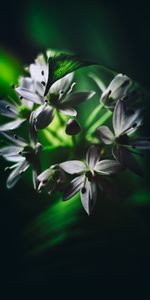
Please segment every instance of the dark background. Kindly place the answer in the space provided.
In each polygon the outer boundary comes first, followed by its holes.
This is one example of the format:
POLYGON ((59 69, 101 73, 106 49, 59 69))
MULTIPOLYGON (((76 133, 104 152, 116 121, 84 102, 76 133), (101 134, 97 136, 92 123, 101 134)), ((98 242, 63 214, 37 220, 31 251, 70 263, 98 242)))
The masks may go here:
MULTIPOLYGON (((18 286, 51 284, 52 280, 56 282, 64 280, 79 279, 89 282, 99 279, 99 284, 104 287, 102 283, 109 284, 121 282, 122 289, 120 293, 121 299, 126 291, 133 289, 136 294, 142 286, 143 299, 148 299, 149 291, 150 271, 150 207, 148 170, 149 172, 149 157, 147 153, 146 158, 147 164, 145 182, 141 181, 142 188, 147 191, 146 196, 142 195, 134 202, 121 203, 101 200, 97 207, 97 211, 89 218, 81 211, 80 221, 69 226, 69 237, 55 247, 47 247, 45 251, 32 255, 27 255, 28 251, 32 247, 29 242, 30 234, 24 234, 25 229, 31 221, 49 206, 49 202, 44 197, 35 195, 30 187, 25 182, 20 184, 12 191, 8 191, 4 188, 6 177, 1 169, 1 182, 0 229, 1 245, 0 250, 2 281, 7 285, 18 286), (74 234, 75 230, 81 232, 79 236, 74 234), (125 280, 128 284, 124 285, 125 280)), ((73 2, 65 1, 48 2, 44 1, 39 2, 35 1, 16 2, 12 5, 5 2, 1 4, 0 17, 0 44, 2 49, 13 56, 19 59, 21 64, 29 64, 39 52, 49 48, 63 49, 73 51, 85 59, 91 59, 105 64, 120 72, 125 73, 140 82, 148 90, 150 86, 150 35, 149 31, 150 25, 150 7, 144 0, 140 3, 111 1, 107 2, 93 0, 86 2, 77 1, 73 2)), ((145 113, 145 134, 149 135, 149 104, 147 99, 147 109, 145 113)), ((5 163, 1 162, 2 168, 5 163)), ((55 225, 59 222, 57 218, 55 225)))

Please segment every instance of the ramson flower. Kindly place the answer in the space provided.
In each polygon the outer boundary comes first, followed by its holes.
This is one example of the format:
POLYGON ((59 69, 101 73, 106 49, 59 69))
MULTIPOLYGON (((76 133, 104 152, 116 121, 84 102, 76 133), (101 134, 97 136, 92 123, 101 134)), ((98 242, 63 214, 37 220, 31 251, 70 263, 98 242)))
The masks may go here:
POLYGON ((9 131, 5 132, 1 132, 1 135, 11 142, 11 145, 5 146, 0 149, 0 156, 1 156, 8 161, 14 163, 13 165, 7 168, 8 169, 12 170, 12 171, 9 176, 6 184, 9 189, 13 187, 17 182, 25 171, 30 167, 28 166, 32 166, 32 175, 34 188, 36 189, 37 187, 38 182, 37 177, 40 172, 40 166, 39 155, 42 148, 41 144, 36 141, 35 131, 31 130, 30 139, 31 139, 29 143, 27 143, 24 139, 9 131))
POLYGON ((110 175, 118 172, 120 168, 120 165, 118 161, 106 159, 104 160, 100 160, 100 155, 97 148, 95 146, 91 146, 88 150, 86 156, 86 161, 84 162, 76 160, 68 161, 59 164, 60 168, 62 168, 67 173, 75 175, 75 177, 70 183, 67 187, 64 192, 64 200, 70 199, 75 194, 80 191, 80 195, 82 204, 86 212, 89 214, 91 213, 94 207, 96 201, 97 195, 97 189, 101 187, 101 183, 100 176, 110 175))
POLYGON ((20 106, 16 103, 13 103, 13 104, 4 100, 0 100, 0 114, 13 120, 1 125, 0 126, 0 131, 4 131, 13 130, 19 127, 22 123, 26 121, 26 120, 29 116, 30 115, 30 111, 24 106, 20 106))
POLYGON ((125 167, 136 173, 138 175, 142 175, 141 169, 137 161, 131 153, 136 149, 150 149, 150 139, 146 137, 138 137, 134 138, 130 137, 142 124, 141 110, 135 110, 130 113, 125 109, 125 105, 123 101, 118 100, 115 107, 113 117, 113 125, 114 133, 106 126, 99 127, 96 131, 97 135, 106 145, 113 144, 112 152, 114 157, 125 167))
POLYGON ((63 170, 57 167, 57 165, 54 165, 47 169, 38 176, 39 185, 38 186, 38 191, 40 192, 44 189, 46 189, 48 193, 48 194, 52 194, 53 192, 57 190, 58 191, 64 183, 66 179, 66 178, 65 174, 63 170))
POLYGON ((34 69, 36 65, 35 65, 31 72, 31 67, 29 68, 32 80, 36 84, 32 84, 32 89, 26 89, 19 86, 16 90, 19 95, 25 99, 40 105, 37 110, 35 114, 35 126, 37 130, 42 129, 48 126, 52 121, 54 117, 56 111, 64 114, 70 116, 76 116, 77 114, 75 107, 81 103, 91 98, 95 94, 92 92, 73 92, 73 87, 76 83, 72 83, 73 77, 73 72, 56 81, 50 88, 46 96, 45 93, 46 79, 44 79, 45 69, 41 70, 41 65, 35 72, 37 76, 32 75, 34 69), (41 73, 43 77, 43 81, 41 78, 41 73))
POLYGON ((123 98, 126 100, 128 99, 126 98, 133 96, 132 93, 133 92, 129 92, 129 88, 131 84, 131 79, 125 75, 121 74, 117 74, 114 78, 110 83, 106 89, 105 87, 98 77, 94 75, 90 75, 97 84, 102 92, 101 96, 100 101, 107 109, 113 110, 115 105, 118 100, 123 98))

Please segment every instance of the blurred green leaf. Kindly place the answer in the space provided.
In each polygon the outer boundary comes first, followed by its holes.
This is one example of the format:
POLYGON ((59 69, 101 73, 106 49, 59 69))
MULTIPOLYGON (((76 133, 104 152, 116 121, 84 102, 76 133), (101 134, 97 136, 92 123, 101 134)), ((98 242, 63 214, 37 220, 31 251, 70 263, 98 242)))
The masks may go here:
POLYGON ((45 96, 46 95, 50 87, 55 81, 72 72, 73 72, 82 67, 88 66, 93 64, 92 62, 84 61, 80 60, 77 56, 69 54, 63 53, 57 53, 53 52, 53 56, 50 56, 48 60, 49 68, 49 73, 48 80, 45 92, 45 96))

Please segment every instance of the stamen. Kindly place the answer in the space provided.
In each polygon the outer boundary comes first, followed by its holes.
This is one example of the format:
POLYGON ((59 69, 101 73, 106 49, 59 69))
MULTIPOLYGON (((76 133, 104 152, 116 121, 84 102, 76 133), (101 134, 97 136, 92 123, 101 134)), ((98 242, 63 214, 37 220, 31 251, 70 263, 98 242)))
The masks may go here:
POLYGON ((41 73, 43 77, 44 75, 44 71, 42 69, 41 73))
POLYGON ((24 97, 20 96, 20 100, 24 99, 22 98, 24 97))
POLYGON ((44 87, 46 85, 44 81, 41 82, 41 83, 44 87))

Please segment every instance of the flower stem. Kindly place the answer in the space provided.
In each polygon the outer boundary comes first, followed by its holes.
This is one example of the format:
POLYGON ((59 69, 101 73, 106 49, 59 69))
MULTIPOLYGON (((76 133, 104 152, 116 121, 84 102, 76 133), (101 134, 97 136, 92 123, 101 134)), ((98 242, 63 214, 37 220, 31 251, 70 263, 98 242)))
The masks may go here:
POLYGON ((86 128, 91 126, 91 125, 93 121, 97 115, 101 110, 103 108, 103 104, 101 103, 100 105, 93 110, 86 123, 86 128))
POLYGON ((59 112, 59 111, 56 112, 58 120, 59 121, 60 127, 64 126, 64 121, 59 112))
POLYGON ((64 147, 66 146, 52 145, 48 145, 50 146, 45 146, 43 149, 43 151, 48 151, 56 149, 63 147, 64 147))
POLYGON ((99 120, 93 124, 93 127, 92 125, 88 131, 88 135, 92 135, 97 128, 102 125, 109 119, 112 114, 112 112, 111 111, 107 111, 104 115, 101 116, 100 120, 99 120))

